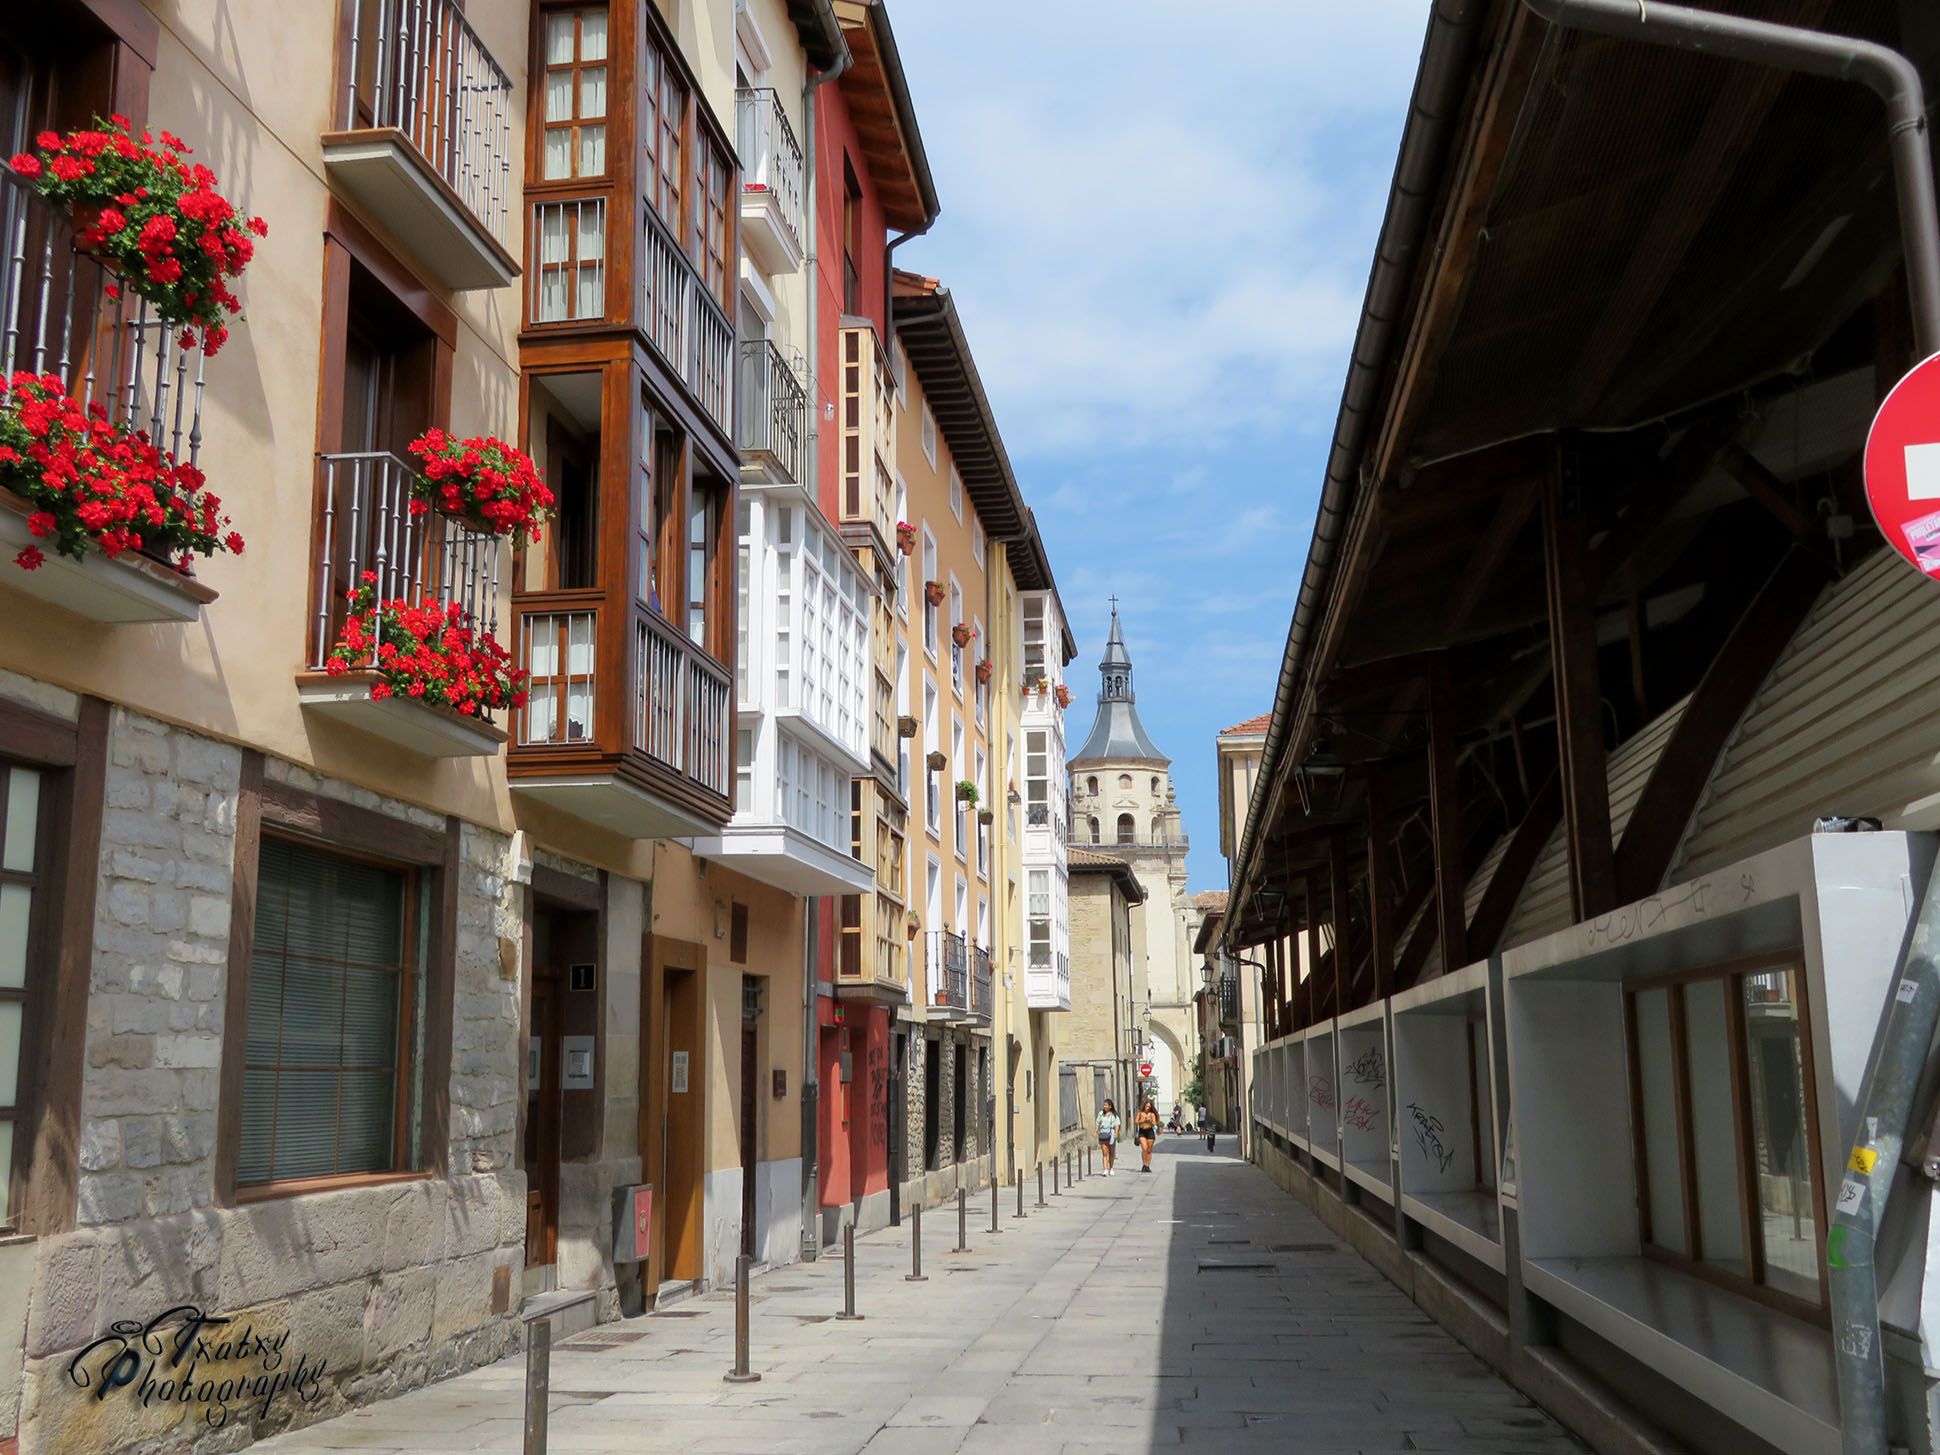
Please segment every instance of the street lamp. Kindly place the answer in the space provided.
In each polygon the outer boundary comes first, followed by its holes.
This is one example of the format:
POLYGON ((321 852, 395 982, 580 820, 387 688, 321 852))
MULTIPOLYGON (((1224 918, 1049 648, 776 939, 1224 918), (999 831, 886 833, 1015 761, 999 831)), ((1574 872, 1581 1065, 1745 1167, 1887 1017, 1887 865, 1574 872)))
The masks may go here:
POLYGON ((1346 764, 1334 753, 1328 740, 1320 739, 1315 742, 1306 759, 1295 771, 1294 777, 1304 813, 1310 817, 1333 814, 1340 806, 1346 779, 1346 764))

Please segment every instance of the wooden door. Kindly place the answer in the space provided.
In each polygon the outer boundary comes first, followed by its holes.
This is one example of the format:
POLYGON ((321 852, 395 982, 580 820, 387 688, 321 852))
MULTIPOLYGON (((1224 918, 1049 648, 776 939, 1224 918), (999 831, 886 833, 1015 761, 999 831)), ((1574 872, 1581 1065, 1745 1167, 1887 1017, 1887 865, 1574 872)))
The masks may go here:
POLYGON ((525 1132, 525 1164, 528 1180, 526 1267, 541 1267, 556 1262, 561 1116, 561 1071, 556 978, 544 971, 537 971, 533 979, 531 1036, 528 1045, 528 1110, 525 1132))

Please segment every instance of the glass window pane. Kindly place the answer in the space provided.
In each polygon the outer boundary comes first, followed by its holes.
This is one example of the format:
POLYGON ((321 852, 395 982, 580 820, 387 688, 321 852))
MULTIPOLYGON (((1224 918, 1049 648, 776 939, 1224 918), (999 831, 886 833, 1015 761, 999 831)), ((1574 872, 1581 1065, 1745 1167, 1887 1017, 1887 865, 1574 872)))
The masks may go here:
POLYGON ((580 176, 595 176, 605 172, 605 126, 596 124, 583 126, 580 130, 580 154, 578 172, 580 176))
POLYGON ((1684 986, 1685 1050, 1689 1085, 1701 1255, 1706 1265, 1746 1275, 1738 1154, 1729 1041, 1730 1034, 1725 981, 1704 979, 1684 986))
POLYGON ((41 775, 37 770, 14 766, 8 776, 4 850, 0 852, 0 867, 19 872, 32 872, 35 867, 35 852, 40 795, 41 775))
MULTIPOLYGON (((549 127, 545 133, 541 175, 547 180, 571 176, 571 153, 572 131, 570 126, 549 127)), ((542 260, 551 256, 543 246, 551 239, 543 235, 553 232, 548 217, 542 227, 542 260)), ((555 209, 545 209, 547 214, 555 209)))
POLYGON ((1662 1248, 1685 1254, 1689 1247, 1683 1224, 1682 1183, 1673 1081, 1669 994, 1664 988, 1639 992, 1634 998, 1637 1055, 1642 1104, 1638 1111, 1644 1143, 1650 1240, 1662 1248))
POLYGON ((607 12, 603 9, 580 11, 581 34, 580 39, 580 57, 582 61, 595 61, 605 59, 607 54, 607 12))
POLYGON ((600 118, 606 115, 606 71, 604 67, 594 67, 581 70, 578 115, 582 118, 600 118))
POLYGON ((544 119, 548 122, 564 122, 572 119, 573 72, 565 70, 548 72, 545 78, 544 119))
POLYGON ((317 1070, 285 1071, 278 1076, 275 1103, 274 1143, 270 1175, 277 1180, 328 1175, 335 1170, 338 1072, 317 1070))
POLYGON ((18 1070, 21 1052, 21 1040, 25 1006, 19 1001, 0 1001, 0 1105, 15 1105, 19 1090, 18 1070))
POLYGON ((546 18, 545 59, 548 64, 570 64, 574 58, 574 12, 550 12, 546 18))
POLYGON ((393 1146, 394 1085, 389 1072, 346 1072, 342 1078, 340 1143, 336 1156, 338 1172, 378 1172, 390 1170, 394 1163, 393 1146))
POLYGON ((247 1070, 244 1075, 237 1181, 245 1185, 268 1181, 270 1174, 270 1153, 275 1102, 276 1073, 268 1070, 247 1070))
POLYGON ((1747 1028, 1748 1095, 1753 1147, 1753 1175, 1767 1286, 1816 1302, 1820 1296, 1813 1187, 1814 1172, 1809 1154, 1797 1000, 1799 979, 1795 971, 1785 970, 1744 976, 1742 982, 1747 1028))
POLYGON ((11 1206, 11 1178, 13 1158, 12 1153, 15 1129, 13 1123, 0 1120, 0 1226, 6 1225, 8 1217, 8 1210, 11 1206))
POLYGON ((28 935, 32 896, 32 891, 23 884, 0 884, 0 987, 18 989, 24 986, 28 952, 28 935))

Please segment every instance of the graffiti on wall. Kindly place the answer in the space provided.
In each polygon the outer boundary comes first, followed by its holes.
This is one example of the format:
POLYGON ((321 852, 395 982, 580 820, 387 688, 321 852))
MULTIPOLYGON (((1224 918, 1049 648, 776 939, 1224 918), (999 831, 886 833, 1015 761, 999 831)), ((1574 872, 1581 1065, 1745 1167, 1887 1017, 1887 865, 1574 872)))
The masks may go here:
POLYGON ((1454 1149, 1445 1145, 1442 1135, 1445 1129, 1442 1121, 1417 1103, 1411 1101, 1407 1107, 1413 1127, 1414 1139, 1422 1153, 1436 1162, 1438 1170, 1446 1171, 1454 1155, 1454 1149))

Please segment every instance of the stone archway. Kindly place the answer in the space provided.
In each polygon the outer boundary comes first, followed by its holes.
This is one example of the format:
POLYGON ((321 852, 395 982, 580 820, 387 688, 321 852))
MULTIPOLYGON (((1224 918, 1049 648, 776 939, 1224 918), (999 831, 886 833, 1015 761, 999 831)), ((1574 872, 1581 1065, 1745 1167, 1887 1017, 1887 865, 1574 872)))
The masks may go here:
POLYGON ((1192 1077, 1192 1068, 1185 1047, 1187 1036, 1186 1016, 1178 1010, 1149 1012, 1145 1022, 1150 1035, 1148 1054, 1154 1069, 1153 1079, 1159 1088, 1155 1101, 1162 1117, 1169 1115, 1174 1103, 1184 1104, 1184 1086, 1192 1077))

